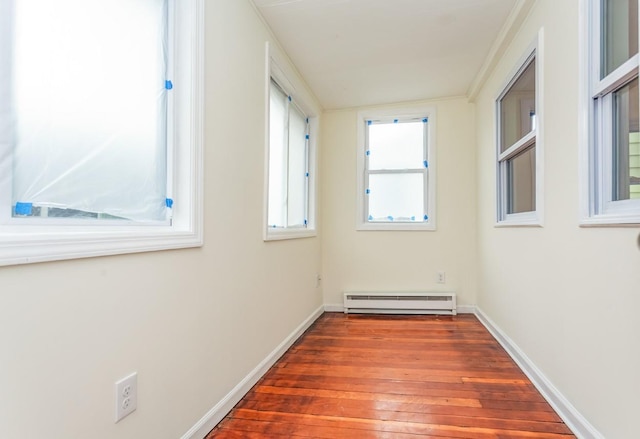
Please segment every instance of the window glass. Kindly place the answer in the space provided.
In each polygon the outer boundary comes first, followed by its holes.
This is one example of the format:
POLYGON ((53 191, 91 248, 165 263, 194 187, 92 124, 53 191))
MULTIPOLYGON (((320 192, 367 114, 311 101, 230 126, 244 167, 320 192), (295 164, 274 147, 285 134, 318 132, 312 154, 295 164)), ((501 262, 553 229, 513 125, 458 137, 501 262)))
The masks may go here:
POLYGON ((507 195, 508 199, 507 206, 507 213, 510 214, 535 211, 536 209, 535 199, 536 175, 535 146, 523 151, 507 161, 507 195))
POLYGON ((601 63, 601 79, 608 75, 634 55, 638 53, 638 0, 604 0, 602 6, 602 29, 601 36, 602 40, 601 63))
POLYGON ((393 173, 391 174, 370 174, 369 179, 369 221, 424 221, 424 173, 393 173))
POLYGON ((536 113, 535 100, 535 59, 526 68, 500 101, 501 132, 501 152, 505 151, 535 128, 535 117, 536 113))
POLYGON ((612 186, 613 190, 612 201, 625 200, 638 197, 638 179, 640 178, 638 158, 638 144, 639 118, 638 109, 640 96, 638 86, 638 79, 636 78, 613 94, 614 103, 613 158, 612 186))
POLYGON ((15 8, 12 88, 14 101, 14 117, 12 203, 14 215, 22 217, 52 213, 51 217, 94 218, 124 218, 134 220, 165 220, 167 215, 167 105, 169 84, 167 74, 167 0, 132 1, 126 0, 21 0, 15 2, 15 8))
POLYGON ((368 126, 369 144, 369 170, 418 168, 423 167, 425 142, 425 125, 422 121, 400 122, 394 123, 373 123, 368 126))
POLYGON ((268 199, 268 227, 273 228, 303 227, 307 226, 308 180, 308 172, 307 168, 308 158, 308 119, 293 102, 291 98, 272 80, 270 87, 269 127, 269 176, 268 199))
POLYGON ((289 155, 288 184, 288 226, 301 226, 305 224, 307 189, 306 181, 307 163, 307 142, 306 138, 307 132, 307 127, 306 118, 295 106, 290 105, 289 155))
POLYGON ((269 226, 283 227, 286 223, 287 168, 286 165, 287 156, 286 141, 288 139, 287 108, 287 95, 278 87, 272 83, 270 89, 270 104, 269 123, 270 127, 269 136, 269 173, 268 222, 269 226))

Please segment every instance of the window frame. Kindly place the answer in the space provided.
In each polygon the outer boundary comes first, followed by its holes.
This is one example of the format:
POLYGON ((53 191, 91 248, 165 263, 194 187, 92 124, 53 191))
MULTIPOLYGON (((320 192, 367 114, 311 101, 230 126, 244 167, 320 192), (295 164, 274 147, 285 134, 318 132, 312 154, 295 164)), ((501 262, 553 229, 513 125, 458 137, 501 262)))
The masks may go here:
POLYGON ((295 79, 297 75, 288 66, 284 56, 267 41, 265 47, 265 138, 264 185, 263 241, 275 241, 313 237, 317 236, 316 216, 317 208, 317 160, 316 155, 319 132, 319 110, 315 107, 312 96, 306 92, 304 85, 295 79), (272 80, 290 98, 290 102, 296 106, 307 118, 307 176, 305 184, 306 200, 306 225, 301 226, 275 227, 269 227, 269 189, 270 159, 270 91, 272 80))
MULTIPOLYGON (((173 124, 168 124, 168 166, 167 171, 168 197, 176 201, 172 208, 172 218, 171 222, 95 221, 83 221, 73 220, 62 223, 44 218, 9 218, 5 215, 0 225, 0 266, 162 250, 195 247, 203 245, 203 184, 202 179, 204 131, 204 0, 191 0, 181 1, 169 0, 170 16, 169 27, 175 36, 170 47, 170 67, 174 67, 173 87, 168 110, 175 109, 173 124), (179 58, 171 61, 171 54, 179 58)), ((0 187, 4 188, 0 193, 0 207, 11 214, 11 157, 10 143, 0 144, 0 187)), ((12 0, 0 0, 0 13, 11 25, 12 0)), ((11 130, 7 123, 1 130, 11 130)))
MULTIPOLYGON (((418 106, 414 107, 390 108, 358 111, 357 116, 357 168, 356 231, 436 231, 437 216, 436 211, 437 194, 436 185, 437 166, 436 153, 436 126, 437 118, 435 106, 418 106), (373 121, 414 120, 421 120, 427 118, 426 127, 425 156, 428 166, 420 170, 424 176, 425 191, 424 192, 426 221, 407 222, 393 221, 368 221, 368 200, 367 187, 368 176, 372 171, 367 169, 367 151, 368 121, 373 121)), ((385 171, 381 173, 403 173, 416 170, 403 170, 385 171)))
POLYGON ((603 0, 581 0, 580 5, 580 86, 580 140, 580 209, 579 222, 580 226, 637 226, 640 222, 640 199, 613 200, 613 127, 614 123, 613 108, 614 104, 613 94, 638 77, 640 58, 637 53, 606 76, 600 80, 602 40, 601 15, 603 0))
POLYGON ((544 110, 543 95, 544 79, 543 75, 544 69, 544 45, 544 29, 540 28, 534 42, 530 44, 525 53, 518 61, 515 68, 511 71, 496 97, 495 102, 496 184, 496 218, 495 227, 544 227, 544 110), (502 127, 501 112, 501 101, 533 61, 535 64, 535 125, 533 129, 503 151, 501 131, 502 127), (508 213, 508 162, 532 147, 535 147, 535 210, 526 212, 508 213))

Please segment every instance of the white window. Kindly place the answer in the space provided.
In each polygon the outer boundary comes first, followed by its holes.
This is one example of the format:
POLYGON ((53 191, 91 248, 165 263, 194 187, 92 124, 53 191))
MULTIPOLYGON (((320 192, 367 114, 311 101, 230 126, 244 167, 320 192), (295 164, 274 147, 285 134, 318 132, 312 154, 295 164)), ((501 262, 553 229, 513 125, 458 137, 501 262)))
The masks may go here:
POLYGON ((265 240, 275 240, 315 236, 314 203, 314 162, 316 117, 310 117, 307 105, 275 61, 268 56, 267 61, 269 65, 267 122, 268 132, 266 149, 267 165, 266 194, 266 217, 265 240))
POLYGON ((362 112, 358 115, 359 132, 358 163, 358 209, 357 230, 435 230, 435 147, 433 143, 432 127, 435 122, 435 112, 429 108, 423 109, 396 111, 362 112))
POLYGON ((584 0, 583 5, 586 19, 583 28, 584 39, 587 43, 582 54, 583 123, 581 144, 583 181, 581 207, 581 221, 583 225, 611 224, 640 224, 640 147, 638 63, 638 0, 584 0))
POLYGON ((201 123, 202 39, 202 1, 144 0, 133 2, 126 0, 0 0, 0 149, 0 265, 201 245, 200 188, 201 123))
POLYGON ((528 52, 525 61, 520 63, 497 99, 497 225, 536 226, 542 225, 542 179, 541 173, 542 163, 541 128, 542 122, 540 96, 540 52, 541 40, 528 52))

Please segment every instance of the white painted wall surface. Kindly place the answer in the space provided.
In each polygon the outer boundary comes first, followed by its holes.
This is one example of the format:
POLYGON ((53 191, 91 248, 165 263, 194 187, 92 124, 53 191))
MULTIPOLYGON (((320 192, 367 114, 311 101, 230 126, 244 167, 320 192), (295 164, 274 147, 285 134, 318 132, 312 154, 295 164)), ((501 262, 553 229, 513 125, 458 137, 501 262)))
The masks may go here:
POLYGON ((55 439, 93 438, 102 439, 180 438, 322 303, 322 290, 315 288, 315 277, 320 271, 320 238, 264 243, 262 237, 263 210, 265 41, 271 37, 248 1, 220 0, 206 2, 205 244, 203 248, 0 268, 0 438, 9 439, 44 437, 55 439), (114 382, 134 371, 138 372, 138 411, 114 425, 114 382))
POLYGON ((479 272, 478 305, 527 355, 595 428, 608 438, 629 438, 638 436, 637 415, 640 410, 640 320, 636 312, 640 307, 640 252, 637 244, 638 228, 578 228, 579 177, 578 172, 578 76, 579 18, 578 1, 539 0, 484 86, 476 102, 478 151, 478 250, 479 272), (495 228, 495 100, 509 74, 542 26, 545 32, 544 87, 545 159, 545 228, 495 228))
POLYGON ((325 303, 332 305, 342 304, 342 292, 352 290, 433 290, 454 291, 458 293, 458 304, 475 304, 476 267, 475 200, 475 181, 474 118, 473 107, 463 98, 414 103, 436 107, 437 173, 437 231, 356 231, 356 190, 357 112, 375 107, 326 112, 323 117, 321 170, 322 174, 323 268, 325 303), (436 284, 436 271, 446 271, 446 284, 436 284))

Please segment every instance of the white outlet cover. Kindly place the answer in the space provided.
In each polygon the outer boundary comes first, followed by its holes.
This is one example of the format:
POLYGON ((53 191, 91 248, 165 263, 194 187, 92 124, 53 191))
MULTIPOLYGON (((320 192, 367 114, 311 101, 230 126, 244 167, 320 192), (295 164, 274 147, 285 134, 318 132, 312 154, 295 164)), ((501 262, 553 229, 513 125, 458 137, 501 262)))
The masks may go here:
POLYGON ((120 380, 115 383, 116 397, 116 414, 115 421, 116 423, 137 409, 137 372, 136 372, 120 380))

